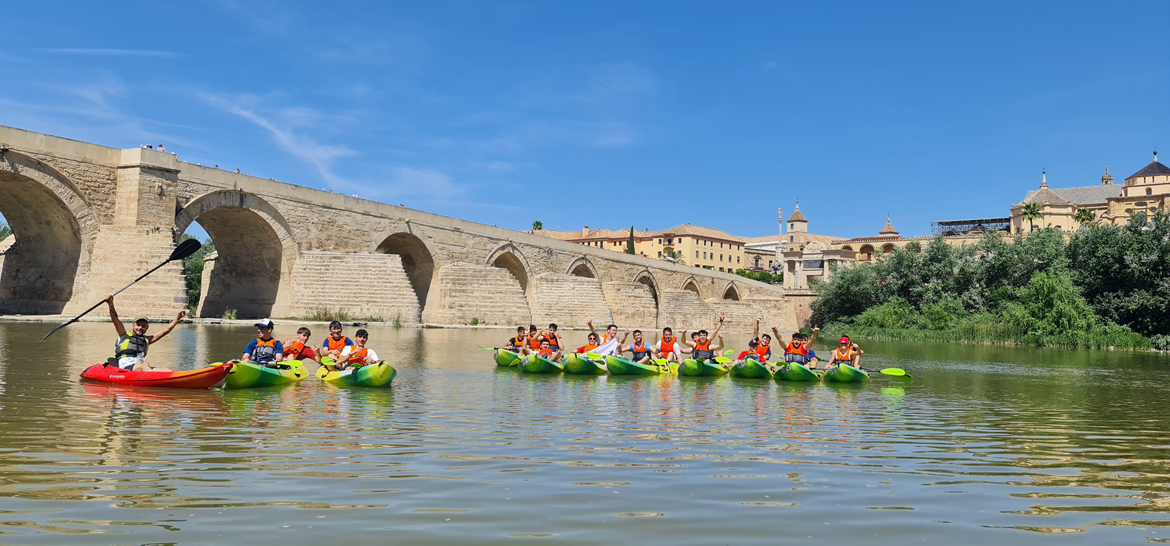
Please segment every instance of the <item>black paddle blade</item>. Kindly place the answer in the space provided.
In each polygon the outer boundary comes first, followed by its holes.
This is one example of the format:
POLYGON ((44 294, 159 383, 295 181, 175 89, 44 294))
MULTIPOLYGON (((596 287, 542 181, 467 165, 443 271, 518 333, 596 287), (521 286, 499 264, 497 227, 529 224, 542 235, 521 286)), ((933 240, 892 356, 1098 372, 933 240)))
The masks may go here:
POLYGON ((187 239, 180 243, 171 254, 167 261, 172 261, 182 259, 192 255, 202 247, 201 243, 195 239, 187 239))

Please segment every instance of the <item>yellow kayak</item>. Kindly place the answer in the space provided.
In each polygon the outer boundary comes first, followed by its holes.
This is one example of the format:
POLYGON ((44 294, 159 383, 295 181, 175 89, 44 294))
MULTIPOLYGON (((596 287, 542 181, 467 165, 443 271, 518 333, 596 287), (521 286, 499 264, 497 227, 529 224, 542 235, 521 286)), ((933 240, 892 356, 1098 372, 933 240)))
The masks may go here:
POLYGON ((356 367, 351 367, 337 371, 330 371, 324 366, 320 366, 317 370, 316 375, 325 382, 340 386, 352 386, 383 387, 388 386, 396 375, 396 369, 388 363, 382 361, 377 363, 356 367))

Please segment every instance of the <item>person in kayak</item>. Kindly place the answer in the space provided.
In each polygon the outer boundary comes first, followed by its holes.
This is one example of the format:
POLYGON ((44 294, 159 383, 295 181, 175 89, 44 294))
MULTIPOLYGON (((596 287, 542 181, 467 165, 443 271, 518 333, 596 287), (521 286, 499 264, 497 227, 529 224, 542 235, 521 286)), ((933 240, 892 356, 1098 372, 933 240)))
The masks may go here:
POLYGON ((515 352, 519 352, 521 348, 525 346, 527 338, 526 331, 528 330, 523 326, 519 326, 517 329, 517 333, 515 337, 509 339, 505 345, 505 349, 515 352))
POLYGON ((590 352, 597 348, 600 344, 597 342, 599 341, 597 333, 593 332, 587 336, 587 344, 581 347, 577 348, 575 352, 579 354, 584 353, 590 352))
POLYGON ((251 341, 244 350, 241 361, 267 365, 278 363, 283 359, 283 344, 271 336, 275 324, 269 319, 265 318, 255 323, 258 333, 258 338, 251 341))
POLYGON ((287 360, 316 360, 319 356, 309 344, 311 333, 310 329, 306 327, 300 327, 297 331, 297 338, 288 340, 283 343, 284 347, 283 353, 287 360))
POLYGON ((761 362, 761 355, 759 349, 759 342, 755 339, 753 339, 748 342, 748 350, 741 352, 738 356, 736 360, 741 361, 748 359, 756 360, 757 362, 761 362))
POLYGON ((541 340, 540 347, 534 350, 526 347, 522 353, 523 356, 527 357, 533 355, 537 355, 552 362, 559 362, 562 356, 560 350, 553 350, 547 338, 541 340))
MULTIPOLYGON (((626 346, 624 351, 633 353, 629 361, 641 364, 646 364, 652 359, 653 345, 647 345, 644 340, 642 330, 633 330, 634 343, 626 346)), ((619 345, 624 343, 627 337, 631 332, 626 330, 619 345)))
POLYGON ((320 363, 325 366, 329 370, 336 370, 341 352, 347 347, 353 347, 353 341, 342 334, 343 328, 340 322, 335 320, 330 323, 329 328, 330 334, 324 341, 320 351, 320 363))
POLYGON ((547 330, 542 331, 540 338, 549 341, 550 347, 554 352, 560 352, 563 350, 564 344, 557 331, 559 327, 554 323, 550 323, 547 330))
POLYGON ((539 350, 542 336, 541 333, 534 324, 530 324, 527 339, 527 348, 531 351, 539 350))
POLYGON ((862 352, 856 344, 851 342, 849 336, 842 336, 839 341, 839 347, 833 350, 831 356, 830 365, 846 364, 860 369, 860 357, 862 352))
MULTIPOLYGON (((709 334, 706 330, 701 330, 692 335, 692 341, 687 342, 692 359, 699 361, 704 361, 712 359, 716 356, 715 352, 722 347, 718 344, 712 345, 712 340, 717 337, 720 329, 725 319, 724 313, 721 313, 715 326, 713 332, 709 334)), ((684 340, 686 335, 686 331, 684 329, 683 334, 684 340)), ((688 353, 688 349, 684 348, 683 351, 688 353)))
POLYGON ((587 325, 592 333, 599 335, 599 345, 603 345, 608 342, 617 338, 618 328, 615 324, 611 324, 606 327, 606 332, 603 334, 599 334, 595 328, 591 319, 587 320, 587 325))
POLYGON ((664 327, 662 336, 658 342, 654 345, 654 351, 658 356, 658 358, 664 359, 678 363, 681 363, 680 357, 682 350, 670 327, 664 327))
POLYGON ((112 322, 118 335, 115 348, 116 355, 107 361, 107 365, 113 365, 119 368, 136 371, 172 371, 166 368, 150 366, 146 361, 148 346, 158 341, 170 333, 186 314, 185 308, 180 311, 168 326, 155 335, 147 336, 146 333, 149 328, 149 320, 143 316, 135 319, 132 325, 132 333, 128 333, 120 319, 114 306, 114 295, 109 295, 106 299, 112 322))
POLYGON ((338 361, 343 363, 337 366, 337 369, 342 370, 349 368, 355 368, 380 362, 378 355, 373 350, 366 347, 369 335, 367 331, 363 329, 359 329, 355 333, 353 340, 354 345, 344 348, 339 355, 338 361))

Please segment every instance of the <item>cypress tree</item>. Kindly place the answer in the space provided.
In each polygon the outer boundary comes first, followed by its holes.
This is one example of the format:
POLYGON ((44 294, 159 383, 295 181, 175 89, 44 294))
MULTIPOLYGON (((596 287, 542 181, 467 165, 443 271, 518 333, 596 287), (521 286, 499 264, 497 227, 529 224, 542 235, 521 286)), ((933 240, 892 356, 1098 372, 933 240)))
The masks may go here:
POLYGON ((635 254, 634 230, 633 226, 631 226, 627 243, 626 254, 635 254))

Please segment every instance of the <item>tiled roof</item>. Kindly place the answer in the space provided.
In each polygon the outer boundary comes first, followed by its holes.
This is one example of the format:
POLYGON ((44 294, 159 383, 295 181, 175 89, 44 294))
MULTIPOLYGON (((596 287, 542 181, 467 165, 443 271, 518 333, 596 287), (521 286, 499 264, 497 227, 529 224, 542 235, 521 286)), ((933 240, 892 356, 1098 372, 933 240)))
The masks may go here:
POLYGON ((1170 175, 1170 168, 1163 164, 1162 164, 1156 160, 1146 166, 1142 169, 1125 179, 1128 180, 1136 177, 1160 175, 1170 175))
MULTIPOLYGON (((604 229, 600 230, 590 230, 587 235, 583 236, 581 231, 566 231, 546 230, 528 231, 528 233, 565 241, 573 241, 589 239, 625 239, 629 237, 629 230, 611 230, 604 229)), ((635 238, 649 238, 654 236, 653 232, 634 230, 635 238)))
POLYGON ((887 222, 879 232, 880 235, 898 235, 899 233, 897 229, 893 226, 891 221, 888 217, 887 222))
POLYGON ((808 221, 803 215, 800 211, 799 206, 797 206, 794 212, 790 216, 787 221, 790 222, 794 222, 798 221, 807 223, 808 221))
POLYGON ((683 224, 651 234, 654 236, 666 236, 689 235, 742 243, 746 241, 745 238, 734 236, 720 230, 688 224, 683 224))
POLYGON ((1090 186, 1066 188, 1047 188, 1029 191, 1020 205, 1034 202, 1042 204, 1071 204, 1078 205, 1085 204, 1104 203, 1107 198, 1122 196, 1122 186, 1116 185, 1090 186))

